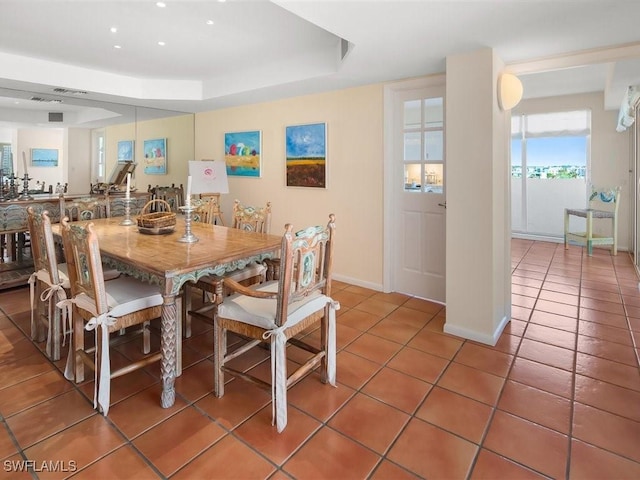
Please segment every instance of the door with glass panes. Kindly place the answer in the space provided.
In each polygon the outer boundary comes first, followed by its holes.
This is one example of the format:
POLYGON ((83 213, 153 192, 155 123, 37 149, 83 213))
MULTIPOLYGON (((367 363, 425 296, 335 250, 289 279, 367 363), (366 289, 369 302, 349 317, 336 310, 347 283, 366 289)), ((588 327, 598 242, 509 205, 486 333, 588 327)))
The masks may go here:
POLYGON ((395 222, 393 256, 394 291, 400 292, 440 302, 445 302, 445 230, 446 224, 444 126, 444 86, 397 93, 394 117, 400 120, 396 126, 395 149, 394 155, 398 181, 394 187, 399 216, 395 222))

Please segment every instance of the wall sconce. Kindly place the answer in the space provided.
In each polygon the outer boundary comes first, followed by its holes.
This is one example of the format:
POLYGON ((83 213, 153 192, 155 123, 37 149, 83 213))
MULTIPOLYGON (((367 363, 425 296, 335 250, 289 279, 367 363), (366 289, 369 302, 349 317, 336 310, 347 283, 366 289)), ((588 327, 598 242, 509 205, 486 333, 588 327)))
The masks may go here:
POLYGON ((509 73, 503 73, 499 76, 497 85, 498 89, 498 103, 500 108, 505 111, 510 110, 518 105, 518 104, 522 98, 523 92, 523 86, 520 80, 516 75, 509 73))

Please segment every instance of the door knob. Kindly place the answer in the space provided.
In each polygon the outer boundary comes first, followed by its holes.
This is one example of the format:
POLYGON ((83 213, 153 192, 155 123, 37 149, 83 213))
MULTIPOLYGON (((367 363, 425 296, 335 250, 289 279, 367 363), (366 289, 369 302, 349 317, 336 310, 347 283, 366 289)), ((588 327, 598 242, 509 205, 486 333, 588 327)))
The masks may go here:
POLYGON ((446 210, 446 202, 442 203, 438 203, 438 206, 444 207, 446 210))

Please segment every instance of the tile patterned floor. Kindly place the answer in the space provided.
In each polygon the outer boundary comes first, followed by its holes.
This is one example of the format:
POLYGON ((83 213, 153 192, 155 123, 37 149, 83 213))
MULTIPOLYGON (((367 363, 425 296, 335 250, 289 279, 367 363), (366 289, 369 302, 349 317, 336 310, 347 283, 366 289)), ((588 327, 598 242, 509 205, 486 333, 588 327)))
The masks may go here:
MULTIPOLYGON (((496 478, 640 479, 640 376, 638 358, 640 339, 640 295, 636 275, 626 252, 612 258, 603 249, 586 258, 581 248, 564 249, 558 244, 513 240, 512 245, 513 277, 512 320, 494 348, 444 334, 445 311, 437 304, 397 294, 385 294, 337 282, 333 296, 342 304, 338 319, 338 389, 322 385, 315 373, 290 389, 289 425, 280 436, 272 426, 269 394, 233 379, 220 400, 212 397, 212 330, 207 324, 194 322, 194 336, 184 342, 184 373, 177 381, 177 402, 171 409, 159 408, 159 366, 115 379, 112 389, 112 407, 106 419, 92 409, 93 380, 74 386, 60 375, 64 361, 52 363, 42 354, 43 344, 35 344, 25 335, 29 324, 28 291, 25 287, 0 292, 0 456, 3 478, 101 478, 348 479, 393 479, 414 478, 473 479, 496 478), (15 471, 30 459, 31 472, 15 471)), ((259 349, 241 365, 268 377, 268 352, 259 349)), ((118 347, 113 362, 138 353, 138 338, 118 347)), ((295 362, 299 353, 290 347, 290 361, 295 362)))

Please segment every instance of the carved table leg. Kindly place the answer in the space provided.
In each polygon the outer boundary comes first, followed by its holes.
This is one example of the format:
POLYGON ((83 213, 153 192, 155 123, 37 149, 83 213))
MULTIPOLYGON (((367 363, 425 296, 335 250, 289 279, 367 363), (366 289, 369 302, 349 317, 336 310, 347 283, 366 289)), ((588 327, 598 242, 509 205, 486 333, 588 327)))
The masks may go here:
POLYGON ((175 382, 176 374, 177 342, 182 339, 177 338, 178 329, 177 326, 177 310, 175 300, 175 295, 163 295, 164 302, 162 307, 161 330, 161 375, 163 388, 162 392, 161 405, 164 408, 168 408, 174 405, 175 399, 175 382))

